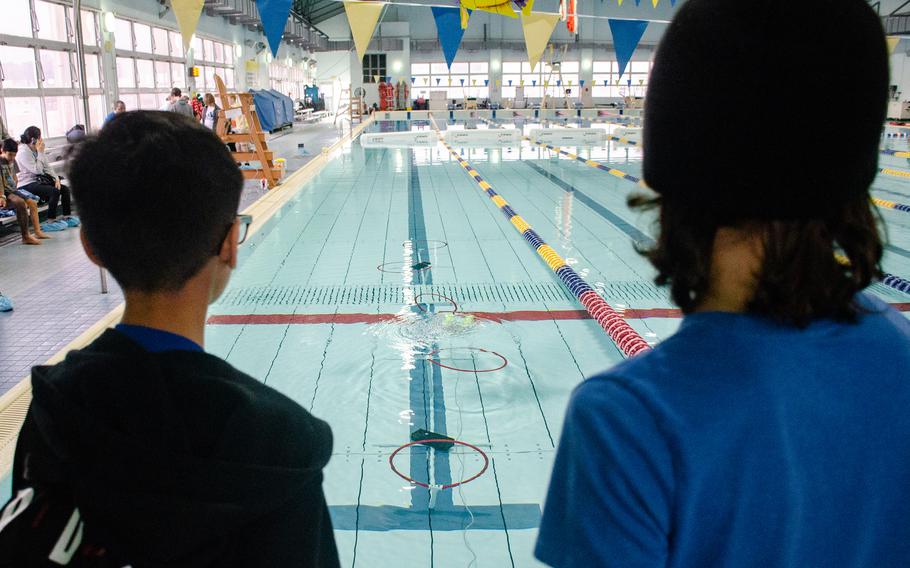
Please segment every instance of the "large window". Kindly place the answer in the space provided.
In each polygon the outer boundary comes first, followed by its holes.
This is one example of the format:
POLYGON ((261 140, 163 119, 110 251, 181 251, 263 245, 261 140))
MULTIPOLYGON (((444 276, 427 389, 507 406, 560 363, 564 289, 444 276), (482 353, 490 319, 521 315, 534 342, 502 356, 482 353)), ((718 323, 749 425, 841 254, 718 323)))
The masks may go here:
POLYGON ((158 27, 117 17, 115 25, 116 64, 119 99, 125 102, 128 110, 143 109, 152 110, 162 108, 172 88, 177 87, 186 92, 188 82, 181 35, 176 31, 158 27))
POLYGON ((524 86, 524 95, 526 99, 540 99, 545 95, 553 97, 563 97, 566 90, 571 90, 573 95, 578 94, 579 74, 579 61, 565 61, 558 63, 541 63, 533 70, 528 62, 503 62, 502 96, 506 98, 514 98, 517 93, 517 87, 524 86))
POLYGON ((594 61, 593 66, 593 77, 594 87, 591 94, 595 97, 605 97, 619 98, 627 96, 644 96, 647 87, 650 70, 650 61, 633 61, 628 64, 623 75, 619 76, 619 67, 617 61, 594 61))
POLYGON ((368 54, 364 56, 362 63, 363 75, 363 83, 376 83, 380 81, 384 81, 387 75, 386 54, 368 54))
POLYGON ((294 61, 292 57, 281 60, 273 60, 269 67, 270 79, 270 84, 271 88, 289 96, 295 100, 305 98, 305 90, 306 86, 315 81, 310 72, 306 61, 298 62, 294 61))
MULTIPOLYGON (((30 125, 39 126, 47 138, 61 137, 75 124, 84 122, 75 49, 75 25, 73 9, 69 2, 49 0, 3 0, 0 13, 0 109, 12 134, 17 135, 30 125)), ((86 52, 85 58, 86 80, 89 91, 90 112, 93 126, 99 126, 105 110, 104 89, 99 42, 99 17, 97 12, 83 9, 80 15, 86 52)))
POLYGON ((449 68, 446 63, 433 62, 431 63, 416 63, 411 65, 411 75, 413 79, 413 92, 415 97, 423 96, 428 98, 430 91, 445 90, 448 98, 457 99, 472 97, 483 99, 489 97, 489 62, 456 62, 449 68))
POLYGON ((234 56, 234 45, 200 37, 195 37, 193 44, 194 65, 200 68, 200 76, 196 80, 197 89, 201 92, 216 92, 215 75, 220 76, 224 82, 227 89, 234 89, 235 85, 234 56))

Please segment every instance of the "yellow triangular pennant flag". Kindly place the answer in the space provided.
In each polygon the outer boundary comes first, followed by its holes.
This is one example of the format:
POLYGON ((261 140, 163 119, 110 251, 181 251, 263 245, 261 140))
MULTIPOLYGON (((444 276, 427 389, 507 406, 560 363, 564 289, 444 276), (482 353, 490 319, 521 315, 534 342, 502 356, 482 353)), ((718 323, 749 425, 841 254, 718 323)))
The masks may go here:
POLYGON ((525 39, 529 62, 533 71, 537 65, 546 48, 547 44, 556 25, 560 18, 559 13, 533 13, 529 15, 522 15, 521 20, 525 39))
POLYGON ((622 4, 623 0, 618 0, 618 5, 621 6, 622 6, 622 4))
POLYGON ((652 0, 653 7, 656 8, 658 6, 659 2, 659 0, 652 0))
POLYGON ((205 0, 172 0, 172 6, 183 40, 185 50, 189 49, 194 34, 204 5, 205 0))
POLYGON ((889 54, 893 54, 897 46, 900 41, 900 36, 889 36, 885 39, 887 39, 887 43, 889 51, 889 54))
POLYGON ((358 57, 362 60, 366 51, 385 4, 384 2, 364 2, 344 1, 344 5, 354 41, 358 57))

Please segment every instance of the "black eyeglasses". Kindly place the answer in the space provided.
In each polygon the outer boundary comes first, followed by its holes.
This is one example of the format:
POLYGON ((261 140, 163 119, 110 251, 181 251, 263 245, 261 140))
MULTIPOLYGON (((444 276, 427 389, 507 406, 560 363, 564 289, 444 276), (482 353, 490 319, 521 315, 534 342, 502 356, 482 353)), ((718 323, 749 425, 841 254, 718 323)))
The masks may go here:
MULTIPOLYGON (((239 222, 238 245, 244 243, 248 236, 250 226, 253 220, 251 215, 239 214, 235 217, 235 221, 227 225, 224 239, 228 236, 235 223, 239 222)), ((215 255, 219 255, 221 250, 221 242, 216 246, 215 255)))
POLYGON ((254 218, 251 215, 239 214, 236 218, 240 225, 238 244, 244 243, 247 238, 249 233, 249 229, 254 218))

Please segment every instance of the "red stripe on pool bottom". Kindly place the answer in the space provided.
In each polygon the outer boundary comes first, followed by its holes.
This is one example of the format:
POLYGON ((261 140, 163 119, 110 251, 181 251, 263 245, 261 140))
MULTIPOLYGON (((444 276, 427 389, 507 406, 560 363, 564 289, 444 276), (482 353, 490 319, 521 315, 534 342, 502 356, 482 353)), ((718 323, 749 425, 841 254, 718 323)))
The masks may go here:
MULTIPOLYGON (((377 323, 397 320, 397 314, 340 313, 336 314, 254 314, 214 315, 208 318, 207 325, 284 325, 377 323)), ((462 316, 471 315, 478 319, 500 323, 505 322, 565 320, 589 320, 593 318, 585 310, 527 310, 506 312, 458 312, 462 316)), ((676 319, 682 317, 681 310, 669 308, 654 308, 650 309, 629 309, 621 312, 624 319, 644 319, 657 318, 676 319)), ((902 312, 910 312, 910 303, 892 303, 891 307, 902 312)))
MULTIPOLYGON (((395 314, 339 313, 337 314, 255 314, 213 315, 208 318, 207 325, 283 325, 376 323, 393 321, 399 317, 395 314)), ((585 310, 570 310, 540 311, 529 310, 525 311, 499 312, 458 312, 462 316, 473 316, 478 319, 500 323, 504 322, 566 320, 585 320, 593 318, 585 310)), ((667 318, 681 318, 681 311, 674 309, 635 309, 622 312, 626 319, 667 318)))

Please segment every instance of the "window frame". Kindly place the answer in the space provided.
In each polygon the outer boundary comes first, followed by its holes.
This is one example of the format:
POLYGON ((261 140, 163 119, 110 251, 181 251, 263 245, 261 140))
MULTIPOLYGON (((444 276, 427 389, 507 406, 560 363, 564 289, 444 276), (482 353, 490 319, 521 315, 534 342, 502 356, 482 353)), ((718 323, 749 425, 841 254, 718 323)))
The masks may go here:
MULTIPOLYGON (((64 19, 63 27, 66 31, 68 41, 42 38, 34 2, 27 0, 18 0, 28 4, 28 10, 31 15, 32 27, 23 35, 0 34, 0 44, 14 48, 26 49, 31 52, 37 82, 35 87, 8 87, 0 80, 0 108, 12 133, 22 126, 8 111, 8 107, 15 106, 14 99, 38 99, 41 122, 33 125, 40 127, 48 140, 61 139, 72 125, 64 125, 63 132, 50 128, 48 109, 55 106, 50 100, 71 99, 66 103, 75 109, 76 123, 85 123, 78 72, 76 67, 75 28, 74 9, 70 2, 54 0, 42 0, 46 3, 62 7, 64 19), (69 85, 46 86, 47 78, 42 60, 42 52, 65 52, 69 65, 69 85)), ((106 89, 105 75, 102 66, 102 54, 100 31, 100 11, 89 7, 83 7, 79 16, 83 23, 90 17, 93 29, 83 29, 86 39, 84 50, 86 56, 94 56, 98 68, 92 73, 86 75, 99 78, 99 86, 88 86, 89 101, 96 101, 98 96, 104 97, 106 89)))

